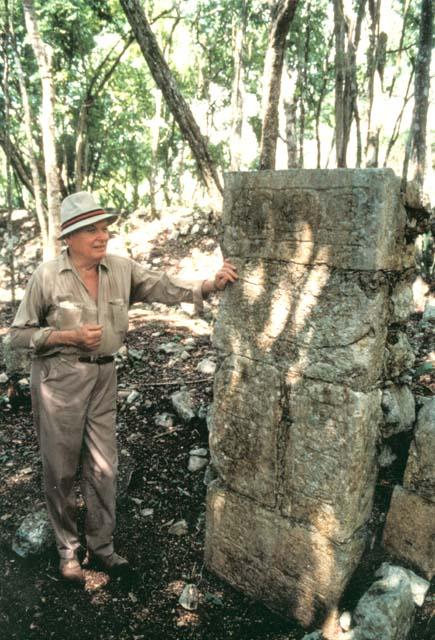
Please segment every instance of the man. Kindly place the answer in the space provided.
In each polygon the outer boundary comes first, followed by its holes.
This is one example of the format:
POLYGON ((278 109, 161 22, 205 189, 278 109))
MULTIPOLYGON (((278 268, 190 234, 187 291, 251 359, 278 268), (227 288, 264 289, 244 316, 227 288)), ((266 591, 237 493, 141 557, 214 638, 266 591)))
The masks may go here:
POLYGON ((117 217, 102 209, 92 194, 81 192, 66 197, 61 206, 61 236, 68 248, 58 257, 39 266, 31 278, 11 328, 11 342, 14 347, 30 347, 34 349, 31 376, 32 406, 43 465, 44 488, 49 516, 53 527, 60 559, 59 570, 64 579, 83 583, 84 575, 77 553, 80 546, 75 515, 74 483, 80 460, 82 464, 81 488, 87 507, 85 530, 89 563, 112 574, 129 573, 129 562, 114 551, 113 536, 115 517, 117 454, 115 435, 116 407, 116 375, 114 355, 121 345, 128 328, 128 309, 131 304, 141 301, 171 304, 190 302, 201 308, 203 297, 237 279, 235 268, 227 260, 211 280, 182 282, 163 273, 149 271, 130 259, 105 253, 109 237, 108 227, 117 217))

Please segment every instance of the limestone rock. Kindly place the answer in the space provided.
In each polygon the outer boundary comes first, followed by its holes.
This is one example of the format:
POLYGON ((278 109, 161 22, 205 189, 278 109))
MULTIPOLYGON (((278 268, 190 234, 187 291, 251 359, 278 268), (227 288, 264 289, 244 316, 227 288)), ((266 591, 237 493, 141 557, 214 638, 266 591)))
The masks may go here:
POLYGON ((6 334, 2 340, 4 364, 8 373, 16 373, 20 372, 26 374, 30 373, 32 357, 32 349, 12 349, 10 335, 6 334))
POLYGON ((435 572, 435 503, 426 500, 418 495, 396 485, 394 490, 387 516, 383 537, 383 544, 390 553, 414 566, 430 580, 435 572))
POLYGON ((185 609, 189 611, 193 611, 198 608, 199 596, 198 590, 195 584, 186 584, 179 599, 179 604, 185 609))
POLYGON ((196 367, 199 372, 204 375, 214 375, 214 374, 216 370, 216 362, 212 360, 209 358, 205 358, 200 361, 196 367))
POLYGON ((404 487, 435 503, 435 397, 425 399, 425 403, 418 413, 417 424, 413 440, 410 447, 404 479, 404 487))
POLYGON ((404 579, 404 575, 409 581, 412 594, 415 605, 421 607, 428 592, 430 586, 429 582, 425 580, 410 570, 384 562, 376 572, 376 576, 386 579, 391 583, 404 579))
POLYGON ((357 640, 406 640, 412 625, 414 616, 414 603, 410 580, 405 572, 388 572, 380 579, 373 583, 360 600, 355 610, 353 618, 356 626, 353 630, 353 637, 357 640))
POLYGON ((16 533, 12 544, 12 548, 15 553, 24 558, 41 552, 50 546, 54 541, 54 536, 48 518, 48 513, 44 510, 40 510, 26 516, 21 523, 16 533))
POLYGON ((242 591, 262 601, 273 610, 288 618, 296 618, 305 626, 314 625, 322 619, 327 611, 337 604, 344 587, 357 564, 364 548, 364 537, 358 535, 341 544, 334 543, 315 529, 284 517, 261 506, 250 499, 230 491, 217 481, 208 486, 207 503, 207 523, 205 549, 206 563, 214 572, 242 591))
POLYGON ((406 322, 414 309, 414 302, 413 293, 411 285, 406 282, 399 282, 393 291, 391 298, 393 306, 393 312, 391 318, 391 322, 400 323, 406 322))
POLYGON ((406 214, 400 199, 400 181, 390 169, 366 169, 338 170, 303 170, 226 173, 223 224, 223 243, 227 255, 248 257, 255 254, 276 260, 288 260, 290 255, 299 264, 326 264, 343 269, 378 270, 400 269, 402 265, 402 251, 406 214))
POLYGON ((423 321, 428 322, 435 323, 435 300, 432 296, 432 298, 426 301, 424 309, 423 317, 423 321))
POLYGON ((415 361, 415 356, 411 346, 405 334, 400 332, 397 335, 395 342, 387 344, 386 353, 386 372, 388 378, 397 378, 404 372, 413 366, 415 361))
POLYGON ((398 433, 411 429, 415 421, 415 398, 410 388, 406 385, 392 385, 384 390, 382 397, 382 408, 384 415, 384 419, 381 428, 382 435, 386 438, 398 433))
POLYGON ((195 417, 195 411, 194 413, 192 398, 187 390, 181 390, 176 392, 171 395, 171 401, 174 408, 177 413, 184 421, 188 422, 195 417))

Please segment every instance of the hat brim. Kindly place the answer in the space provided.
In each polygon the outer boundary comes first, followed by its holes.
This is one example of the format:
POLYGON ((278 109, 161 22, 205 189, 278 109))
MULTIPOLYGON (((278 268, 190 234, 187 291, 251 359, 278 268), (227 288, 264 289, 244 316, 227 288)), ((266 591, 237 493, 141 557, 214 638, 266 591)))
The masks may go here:
POLYGON ((64 238, 72 233, 72 232, 80 230, 81 228, 89 226, 97 222, 107 219, 111 220, 110 224, 116 221, 119 215, 115 214, 106 212, 105 213, 101 213, 83 220, 77 222, 66 228, 58 237, 58 239, 64 238))

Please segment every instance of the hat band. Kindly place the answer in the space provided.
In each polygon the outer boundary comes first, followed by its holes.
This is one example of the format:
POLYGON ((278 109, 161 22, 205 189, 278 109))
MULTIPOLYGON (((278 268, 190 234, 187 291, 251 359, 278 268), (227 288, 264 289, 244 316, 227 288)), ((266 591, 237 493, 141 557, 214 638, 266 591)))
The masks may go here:
POLYGON ((88 212, 77 215, 61 224, 61 230, 63 231, 67 228, 76 223, 89 218, 94 217, 97 215, 106 213, 106 211, 102 209, 97 209, 88 212))

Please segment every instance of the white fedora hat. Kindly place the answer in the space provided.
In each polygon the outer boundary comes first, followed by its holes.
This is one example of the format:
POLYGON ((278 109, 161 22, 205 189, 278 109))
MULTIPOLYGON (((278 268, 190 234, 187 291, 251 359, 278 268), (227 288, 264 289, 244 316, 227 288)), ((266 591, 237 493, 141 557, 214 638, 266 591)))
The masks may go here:
POLYGON ((110 213, 103 209, 92 194, 88 192, 82 191, 68 196, 61 202, 61 231, 59 239, 81 228, 109 218, 113 221, 117 218, 116 214, 110 213))

